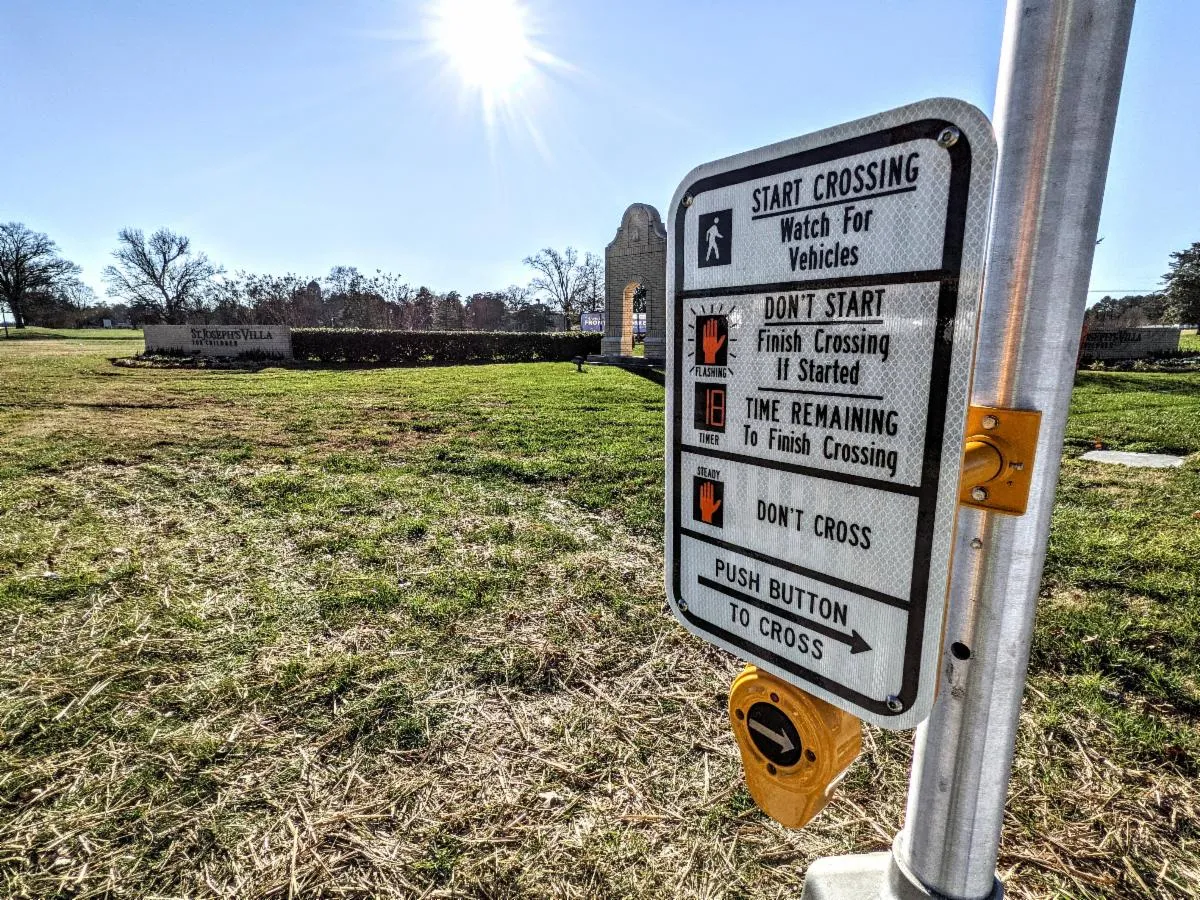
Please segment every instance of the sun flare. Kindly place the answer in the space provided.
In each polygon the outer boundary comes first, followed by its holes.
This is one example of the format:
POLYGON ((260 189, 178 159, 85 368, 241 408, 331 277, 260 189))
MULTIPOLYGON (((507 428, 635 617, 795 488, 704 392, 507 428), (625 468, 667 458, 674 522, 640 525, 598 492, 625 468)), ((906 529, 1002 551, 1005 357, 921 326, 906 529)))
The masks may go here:
POLYGON ((464 87, 481 95, 486 109, 510 101, 536 73, 535 65, 541 54, 532 42, 529 15, 517 0, 435 0, 430 9, 430 32, 434 48, 445 59, 464 87))
POLYGON ((547 114, 564 82, 576 73, 576 68, 543 48, 540 42, 545 32, 525 0, 426 0, 422 40, 425 56, 438 61, 439 79, 456 86, 462 108, 477 108, 481 114, 489 145, 495 147, 502 135, 517 141, 530 140, 538 153, 549 160, 552 154, 537 122, 547 114))

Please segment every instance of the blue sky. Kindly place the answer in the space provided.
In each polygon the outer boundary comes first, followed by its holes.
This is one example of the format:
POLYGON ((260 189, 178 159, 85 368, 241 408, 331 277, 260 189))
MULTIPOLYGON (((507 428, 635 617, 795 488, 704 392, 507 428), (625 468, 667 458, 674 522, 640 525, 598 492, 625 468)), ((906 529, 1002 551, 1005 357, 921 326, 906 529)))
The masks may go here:
MULTIPOLYGON (((1001 0, 866 0, 739 3, 527 0, 537 46, 555 58, 489 129, 477 98, 431 49, 425 35, 429 4, 396 0, 189 2, 114 0, 0 0, 0 116, 7 126, 0 178, 0 216, 49 233, 96 289, 119 228, 170 226, 229 269, 321 275, 336 263, 397 271, 412 283, 466 293, 529 280, 520 259, 546 245, 603 251, 628 203, 642 201, 664 208, 679 180, 698 163, 931 96, 959 96, 991 114, 1004 9, 1001 0)), ((1197 175, 1200 2, 1143 2, 1137 11, 1092 283, 1094 289, 1143 289, 1157 286, 1170 252, 1200 239, 1200 179, 1197 175)))

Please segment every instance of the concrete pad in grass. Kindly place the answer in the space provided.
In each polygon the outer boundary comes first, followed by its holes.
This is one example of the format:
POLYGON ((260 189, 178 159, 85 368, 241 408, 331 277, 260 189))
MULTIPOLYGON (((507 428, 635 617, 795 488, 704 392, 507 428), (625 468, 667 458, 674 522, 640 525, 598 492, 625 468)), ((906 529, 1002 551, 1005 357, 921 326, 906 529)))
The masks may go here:
POLYGON ((1096 462, 1142 468, 1171 468, 1181 466, 1184 458, 1172 455, 1164 454, 1101 450, 1094 450, 1082 454, 1081 459, 1096 462))

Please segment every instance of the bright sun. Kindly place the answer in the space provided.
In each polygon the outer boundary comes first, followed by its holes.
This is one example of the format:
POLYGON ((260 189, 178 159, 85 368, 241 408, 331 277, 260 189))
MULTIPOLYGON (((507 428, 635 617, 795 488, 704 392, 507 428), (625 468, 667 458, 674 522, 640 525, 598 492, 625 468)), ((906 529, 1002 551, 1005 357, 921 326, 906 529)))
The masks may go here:
POLYGON ((448 62, 467 89, 480 92, 486 112, 509 102, 535 74, 535 65, 545 55, 532 43, 528 13, 516 0, 435 0, 430 9, 430 33, 435 48, 448 62))

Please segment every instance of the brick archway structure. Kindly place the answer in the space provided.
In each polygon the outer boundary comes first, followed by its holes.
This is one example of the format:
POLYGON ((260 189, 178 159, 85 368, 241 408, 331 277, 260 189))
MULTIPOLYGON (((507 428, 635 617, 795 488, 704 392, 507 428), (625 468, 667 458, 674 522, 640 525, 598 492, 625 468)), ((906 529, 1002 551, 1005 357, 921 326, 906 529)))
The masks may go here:
POLYGON ((646 290, 646 325, 645 358, 650 362, 665 363, 665 326, 667 233, 659 212, 649 204, 635 203, 626 210, 614 239, 605 249, 605 330, 602 342, 602 354, 606 357, 627 357, 632 355, 633 320, 632 301, 633 290, 639 285, 646 290))

